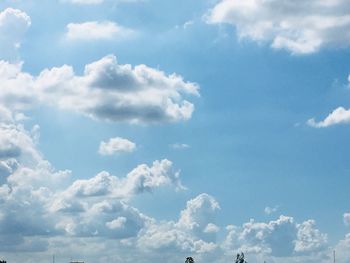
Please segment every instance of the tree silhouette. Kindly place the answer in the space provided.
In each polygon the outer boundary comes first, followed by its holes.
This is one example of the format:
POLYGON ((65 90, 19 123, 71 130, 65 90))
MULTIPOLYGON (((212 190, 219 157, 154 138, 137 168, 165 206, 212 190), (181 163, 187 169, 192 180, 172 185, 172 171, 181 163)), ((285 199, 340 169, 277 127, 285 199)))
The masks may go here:
POLYGON ((245 259, 244 253, 242 251, 241 254, 237 254, 235 261, 235 263, 248 263, 245 259))
POLYGON ((194 263, 194 259, 191 257, 187 257, 185 261, 185 263, 194 263))

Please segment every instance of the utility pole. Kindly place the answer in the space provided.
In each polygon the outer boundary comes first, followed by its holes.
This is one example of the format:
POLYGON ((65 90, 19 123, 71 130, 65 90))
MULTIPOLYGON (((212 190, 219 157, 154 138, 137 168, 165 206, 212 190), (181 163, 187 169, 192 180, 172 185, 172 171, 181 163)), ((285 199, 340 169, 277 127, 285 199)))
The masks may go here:
POLYGON ((334 262, 333 263, 337 262, 336 261, 335 254, 336 256, 335 251, 334 249, 333 251, 333 260, 334 262))
POLYGON ((52 262, 55 263, 55 255, 53 254, 52 262))

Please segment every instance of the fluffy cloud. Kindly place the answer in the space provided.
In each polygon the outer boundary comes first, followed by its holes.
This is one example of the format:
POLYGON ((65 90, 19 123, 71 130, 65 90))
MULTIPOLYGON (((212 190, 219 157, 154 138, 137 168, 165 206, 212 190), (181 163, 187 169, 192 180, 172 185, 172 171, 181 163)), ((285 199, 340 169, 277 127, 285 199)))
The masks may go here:
POLYGON ((180 218, 177 224, 179 227, 199 233, 203 232, 207 227, 209 223, 213 222, 214 218, 215 212, 220 209, 218 202, 211 196, 206 194, 202 194, 187 202, 186 209, 181 212, 180 218))
POLYGON ((313 118, 308 120, 307 123, 310 126, 317 128, 323 128, 335 125, 342 124, 346 124, 350 123, 350 110, 348 110, 342 107, 339 107, 332 112, 323 120, 319 122, 318 122, 313 118))
POLYGON ((111 238, 118 239, 136 238, 140 230, 144 229, 153 219, 149 218, 127 203, 128 199, 135 195, 150 191, 163 186, 182 187, 179 178, 179 173, 173 170, 170 160, 155 161, 151 166, 144 164, 139 165, 123 178, 119 178, 103 172, 90 179, 76 180, 70 186, 66 185, 67 178, 71 175, 70 171, 56 171, 37 149, 36 144, 38 127, 34 127, 33 132, 26 131, 22 125, 16 123, 11 110, 1 106, 0 111, 1 122, 0 127, 0 237, 2 241, 1 251, 45 251, 48 247, 47 239, 44 243, 40 237, 50 238, 58 236, 111 238))
POLYGON ((29 74, 22 72, 22 63, 17 63, 13 64, 5 61, 0 60, 0 80, 1 84, 0 91, 0 99, 1 105, 12 110, 16 110, 25 109, 31 107, 37 101, 37 97, 35 93, 34 86, 34 82, 33 77, 29 74))
POLYGON ((337 262, 339 262, 343 263, 348 262, 348 260, 350 256, 350 233, 349 233, 345 235, 344 239, 340 240, 336 246, 335 248, 336 254, 336 258, 337 262))
POLYGON ((188 201, 185 209, 181 212, 179 220, 176 222, 171 221, 167 222, 155 222, 151 224, 142 232, 138 241, 138 246, 144 250, 153 250, 161 252, 172 251, 176 251, 200 254, 211 253, 218 249, 218 246, 215 242, 214 236, 218 229, 216 225, 212 223, 216 214, 220 207, 216 200, 211 196, 207 194, 201 194, 196 197, 188 201), (204 231, 209 229, 214 231, 204 231))
POLYGON ((259 0, 249 0, 245 1, 231 0, 220 0, 209 13, 207 19, 209 23, 227 23, 235 26, 239 38, 248 38, 260 42, 270 42, 272 47, 278 49, 285 49, 296 54, 304 54, 316 52, 321 48, 325 46, 333 46, 340 47, 349 45, 350 37, 350 17, 349 13, 350 7, 349 2, 345 0, 336 0, 320 1, 316 0, 298 1, 273 0, 269 1, 259 0))
POLYGON ((11 112, 8 109, 9 115, 5 122, 0 122, 0 179, 0 238, 2 241, 1 249, 7 251, 37 251, 46 250, 47 244, 36 239, 36 236, 50 236, 59 234, 54 225, 55 220, 53 216, 47 213, 46 207, 50 202, 50 200, 53 195, 53 188, 59 189, 62 181, 70 175, 70 171, 55 171, 49 162, 44 159, 36 147, 36 137, 31 133, 26 131, 22 125, 15 123, 11 112))
POLYGON ((229 232, 224 243, 225 250, 231 250, 235 252, 242 251, 255 254, 262 254, 271 255, 277 257, 290 257, 296 254, 300 254, 311 253, 319 251, 325 247, 327 243, 327 236, 315 228, 315 223, 312 219, 299 224, 295 224, 293 217, 280 216, 280 218, 269 222, 270 223, 259 223, 252 220, 241 227, 232 226, 228 227, 229 232))
POLYGON ((102 155, 112 155, 116 153, 125 152, 133 152, 136 148, 136 144, 126 139, 118 137, 117 137, 109 139, 107 142, 102 141, 100 144, 98 152, 102 155))
POLYGON ((0 58, 5 59, 14 59, 16 56, 16 51, 20 46, 23 37, 25 33, 31 24, 31 20, 29 16, 24 12, 20 10, 11 8, 8 8, 1 12, 0 13, 0 58))
POLYGON ((321 231, 315 228, 316 222, 313 220, 308 220, 298 225, 297 226, 297 238, 295 242, 295 252, 300 253, 310 253, 319 251, 325 248, 326 245, 328 241, 328 239, 327 235, 320 232, 321 231))
POLYGON ((220 228, 216 225, 212 223, 209 223, 205 228, 203 231, 205 233, 215 233, 219 232, 220 228))
POLYGON ((173 122, 190 119, 194 108, 193 104, 182 98, 182 94, 187 94, 198 95, 197 86, 192 83, 184 82, 180 76, 174 74, 167 76, 162 72, 148 67, 144 65, 139 65, 134 68, 129 65, 120 65, 114 56, 106 56, 100 60, 85 66, 84 76, 75 76, 71 67, 65 66, 44 71, 39 75, 37 83, 42 91, 45 100, 58 104, 59 107, 74 110, 97 119, 112 121, 126 121, 135 123, 142 122, 146 123, 163 122, 173 122))
POLYGON ((102 172, 89 179, 81 179, 76 181, 61 194, 62 199, 58 199, 58 203, 51 208, 58 210, 64 209, 72 207, 71 201, 75 201, 78 198, 85 198, 102 196, 121 199, 128 199, 134 195, 146 192, 150 192, 159 187, 166 186, 173 186, 177 189, 184 189, 179 178, 179 172, 174 172, 172 168, 172 162, 165 159, 161 161, 154 161, 151 167, 145 164, 141 164, 134 169, 123 178, 119 178, 115 176, 111 175, 107 172, 102 172))
MULTIPOLYGON (((178 172, 174 171, 172 162, 168 160, 155 161, 152 165, 141 164, 123 177, 116 177, 104 171, 91 178, 75 180, 68 186, 67 182, 71 171, 56 171, 37 149, 37 125, 30 132, 16 122, 11 110, 2 106, 0 112, 0 245, 2 253, 11 257, 11 252, 33 252, 50 253, 54 251, 63 255, 75 251, 80 251, 84 257, 88 256, 100 262, 116 259, 115 254, 109 251, 129 251, 128 262, 140 257, 145 263, 160 254, 166 255, 169 263, 178 261, 189 255, 193 255, 202 262, 211 262, 215 259, 219 262, 224 262, 238 251, 248 252, 249 258, 253 255, 266 255, 272 257, 281 257, 308 256, 324 249, 327 242, 327 236, 315 228, 315 221, 310 220, 297 224, 292 217, 282 216, 278 219, 265 223, 260 223, 253 220, 240 226, 230 226, 226 238, 222 241, 219 226, 215 223, 220 206, 213 196, 203 193, 189 200, 176 221, 163 221, 147 216, 130 204, 133 196, 145 193, 160 187, 182 188, 178 172), (96 248, 105 255, 103 259, 96 258, 96 248)), ((345 239, 338 245, 344 247, 348 244, 345 239)))
POLYGON ((112 39, 119 39, 127 36, 131 34, 132 30, 123 27, 113 22, 109 21, 97 22, 99 21, 89 21, 91 22, 77 23, 68 23, 67 28, 66 38, 69 40, 84 40, 88 41, 90 40, 107 39, 105 40, 112 39))
POLYGON ((163 72, 143 65, 132 66, 128 64, 118 64, 115 56, 110 55, 90 64, 86 65, 83 76, 75 75, 72 67, 65 65, 61 67, 43 70, 36 78, 21 71, 21 64, 12 64, 0 60, 0 79, 2 83, 0 97, 0 103, 12 109, 21 109, 29 107, 37 102, 50 105, 55 105, 60 108, 75 111, 96 119, 117 122, 121 121, 135 123, 158 123, 175 122, 188 120, 192 115, 195 106, 183 97, 190 95, 199 95, 197 83, 185 82, 181 76, 175 74, 167 75, 163 72))

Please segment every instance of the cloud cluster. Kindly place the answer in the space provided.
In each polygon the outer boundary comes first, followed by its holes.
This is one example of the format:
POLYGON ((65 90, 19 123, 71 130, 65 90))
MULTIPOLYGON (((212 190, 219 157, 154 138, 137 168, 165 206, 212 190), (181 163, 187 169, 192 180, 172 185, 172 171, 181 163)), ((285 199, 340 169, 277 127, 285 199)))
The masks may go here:
POLYGON ((27 30, 31 24, 31 20, 29 16, 24 12, 20 10, 11 8, 8 8, 1 12, 0 13, 0 59, 4 59, 11 60, 15 59, 17 56, 17 50, 20 46, 24 35, 27 30))
POLYGON ((320 49, 326 46, 330 46, 339 47, 348 46, 350 42, 350 5, 348 1, 344 0, 329 0, 325 1, 311 0, 302 1, 272 0, 268 1, 262 0, 248 0, 244 1, 232 0, 220 0, 207 15, 207 21, 210 23, 227 23, 233 25, 236 29, 239 38, 248 38, 254 41, 271 43, 271 47, 277 49, 285 49, 294 54, 306 54, 316 52, 320 49))
POLYGON ((155 161, 151 166, 144 164, 139 165, 123 178, 119 178, 104 171, 91 178, 77 180, 69 185, 65 184, 71 173, 70 171, 56 171, 37 149, 35 139, 36 134, 28 132, 22 126, 14 121, 11 111, 2 107, 0 113, 1 120, 0 129, 0 236, 3 243, 2 250, 9 251, 38 251, 47 249, 48 243, 39 241, 40 237, 50 238, 60 236, 82 237, 86 238, 91 237, 122 239, 137 237, 139 232, 154 220, 144 215, 128 203, 129 199, 136 195, 152 191, 157 188, 165 186, 172 186, 177 189, 183 188, 179 179, 179 173, 172 168, 172 162, 168 160, 155 161))
POLYGON ((136 148, 136 144, 135 143, 123 138, 117 137, 108 140, 107 142, 103 141, 100 144, 98 152, 102 155, 112 155, 118 153, 126 152, 127 153, 133 152, 136 148))
POLYGON ((202 254, 210 253, 218 249, 218 245, 215 242, 215 234, 218 230, 218 228, 214 223, 216 213, 220 208, 216 200, 211 196, 207 194, 201 194, 187 202, 186 208, 181 212, 179 220, 176 222, 171 221, 165 222, 156 222, 148 226, 142 233, 138 241, 138 246, 144 250, 150 250, 163 252, 166 251, 174 251, 202 254))
POLYGON ((55 106, 59 108, 78 112, 95 119, 116 122, 145 123, 163 123, 183 121, 191 118, 195 106, 183 97, 190 95, 198 96, 198 85, 190 82, 185 82, 181 76, 175 74, 167 75, 163 72, 143 65, 132 66, 128 64, 119 64, 114 55, 110 55, 85 66, 84 75, 76 75, 72 67, 65 65, 61 67, 44 70, 36 77, 21 71, 22 63, 13 64, 0 60, 0 79, 2 83, 0 97, 0 103, 12 109, 22 109, 38 103, 55 106))
POLYGON ((188 201, 185 208, 181 211, 177 220, 161 221, 146 215, 130 204, 134 196, 150 192, 161 187, 183 188, 180 181, 178 172, 174 170, 172 162, 168 160, 155 161, 152 165, 142 164, 138 166, 123 177, 118 177, 104 171, 91 178, 76 180, 67 185, 71 171, 56 171, 37 149, 36 145, 37 135, 37 126, 30 132, 26 131, 23 126, 17 123, 11 110, 1 106, 0 111, 0 212, 0 226, 1 250, 6 253, 12 252, 59 251, 64 254, 71 249, 82 251, 93 258, 92 247, 99 247, 99 251, 105 251, 107 262, 116 256, 108 250, 131 251, 130 261, 136 258, 149 259, 160 253, 169 256, 168 262, 174 262, 187 255, 193 255, 202 262, 210 262, 215 259, 222 263, 235 252, 243 251, 251 255, 262 255, 289 258, 295 256, 307 256, 326 249, 327 237, 316 228, 314 219, 297 224, 293 218, 284 216, 266 223, 251 221, 240 226, 229 226, 224 241, 219 237, 225 234, 220 232, 222 228, 215 223, 220 207, 219 203, 210 195, 203 193, 188 201))
POLYGON ((271 255, 277 257, 290 257, 296 254, 303 254, 316 252, 326 248, 327 242, 327 235, 322 233, 317 229, 315 227, 315 223, 312 219, 297 225, 292 217, 280 216, 277 220, 273 220, 267 223, 256 222, 252 220, 241 227, 231 226, 228 227, 228 234, 224 243, 225 248, 234 252, 245 251, 254 254, 262 254, 271 255))

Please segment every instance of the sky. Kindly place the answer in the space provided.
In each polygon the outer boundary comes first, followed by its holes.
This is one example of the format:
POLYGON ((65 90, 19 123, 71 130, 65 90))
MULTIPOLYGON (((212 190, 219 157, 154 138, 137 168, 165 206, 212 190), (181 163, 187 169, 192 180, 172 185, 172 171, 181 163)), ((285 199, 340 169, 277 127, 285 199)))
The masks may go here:
POLYGON ((10 262, 52 262, 53 254, 57 263, 78 260, 88 262, 134 262, 147 263, 160 260, 166 263, 184 262, 187 256, 192 256, 196 262, 233 262, 237 253, 244 252, 249 263, 332 262, 335 249, 337 262, 347 263, 350 257, 350 168, 349 163, 350 99, 350 3, 346 0, 296 0, 177 0, 2 0, 0 4, 0 257, 10 262))

